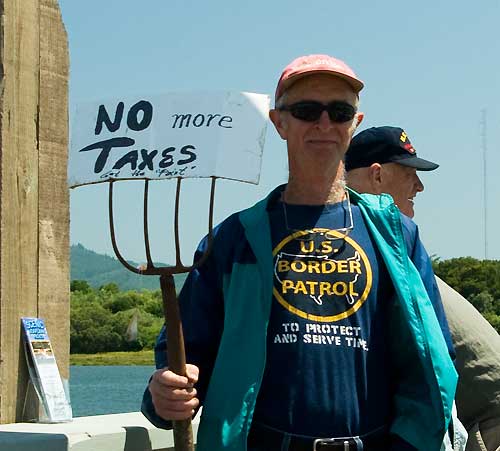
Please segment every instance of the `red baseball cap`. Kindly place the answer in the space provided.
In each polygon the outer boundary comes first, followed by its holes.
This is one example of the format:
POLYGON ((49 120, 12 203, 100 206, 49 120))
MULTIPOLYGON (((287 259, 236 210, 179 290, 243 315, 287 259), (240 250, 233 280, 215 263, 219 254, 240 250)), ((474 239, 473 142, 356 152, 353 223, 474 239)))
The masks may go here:
POLYGON ((275 95, 275 102, 279 99, 286 89, 301 78, 312 73, 326 73, 331 74, 343 79, 351 85, 355 93, 359 93, 364 86, 363 82, 359 79, 351 68, 343 61, 332 57, 328 55, 318 54, 302 56, 292 61, 284 70, 278 82, 275 95))

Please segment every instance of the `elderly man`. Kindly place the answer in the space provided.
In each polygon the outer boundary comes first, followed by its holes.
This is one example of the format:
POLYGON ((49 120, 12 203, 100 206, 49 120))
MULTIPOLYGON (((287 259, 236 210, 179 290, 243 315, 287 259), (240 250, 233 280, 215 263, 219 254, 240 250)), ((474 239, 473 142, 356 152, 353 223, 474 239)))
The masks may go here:
POLYGON ((348 186, 360 193, 380 194, 385 193, 391 194, 395 203, 406 216, 414 218, 413 200, 417 193, 423 191, 424 187, 416 171, 431 171, 437 169, 440 165, 417 157, 416 152, 404 130, 397 127, 384 126, 370 128, 356 135, 352 141, 345 158, 345 168, 347 172, 347 178, 348 186))
MULTIPOLYGON (((156 348, 157 368, 144 395, 143 412, 156 425, 168 428, 168 420, 189 418, 200 405, 204 405, 197 438, 197 451, 248 450, 438 450, 447 427, 456 383, 456 375, 442 331, 433 309, 440 310, 433 292, 427 292, 421 278, 431 277, 429 257, 416 266, 408 264, 405 241, 421 249, 414 225, 406 227, 404 237, 399 233, 402 217, 391 200, 353 194, 345 189, 343 159, 353 133, 364 116, 358 110, 358 95, 364 84, 344 62, 326 55, 310 55, 293 60, 280 77, 270 118, 281 138, 286 141, 289 165, 289 183, 274 190, 266 199, 222 222, 215 231, 213 249, 206 262, 190 274, 180 295, 189 377, 181 377, 168 370, 165 358, 165 330, 161 333, 156 348)), ((208 243, 204 238, 194 258, 198 258, 208 243)))
MULTIPOLYGON (((457 355, 456 364, 459 376, 456 398, 458 415, 468 432, 467 451, 500 451, 500 337, 494 329, 468 301, 436 276, 437 285, 430 289, 439 290, 443 301, 457 355)), ((414 216, 413 199, 417 193, 423 191, 424 187, 416 170, 435 170, 439 165, 418 157, 405 131, 398 127, 383 126, 370 128, 356 135, 353 139, 345 157, 348 185, 360 193, 389 194, 403 213, 410 217, 414 216)), ((410 257, 419 258, 410 253, 410 257)))

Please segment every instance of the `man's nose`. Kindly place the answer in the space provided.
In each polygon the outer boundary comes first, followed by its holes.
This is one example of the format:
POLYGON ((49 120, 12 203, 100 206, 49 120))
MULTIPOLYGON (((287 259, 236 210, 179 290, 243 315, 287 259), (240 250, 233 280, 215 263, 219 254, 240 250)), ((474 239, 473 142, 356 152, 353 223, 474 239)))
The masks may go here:
POLYGON ((417 174, 416 176, 416 188, 417 192, 421 192, 424 191, 424 186, 421 180, 417 174))
POLYGON ((328 112, 325 109, 321 114, 318 120, 317 124, 319 128, 323 130, 327 130, 332 127, 333 123, 330 119, 328 112))

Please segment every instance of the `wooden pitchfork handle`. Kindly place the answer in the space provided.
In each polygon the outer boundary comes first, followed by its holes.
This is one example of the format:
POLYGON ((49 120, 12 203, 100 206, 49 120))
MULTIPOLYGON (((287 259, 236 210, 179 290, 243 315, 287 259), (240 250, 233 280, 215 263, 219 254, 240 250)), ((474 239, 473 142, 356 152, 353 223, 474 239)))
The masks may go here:
MULTIPOLYGON (((160 283, 162 294, 167 336, 167 357, 169 370, 181 376, 187 376, 185 352, 182 325, 180 318, 178 302, 176 294, 173 275, 162 274, 160 277, 160 283)), ((173 428, 175 448, 176 451, 194 451, 194 445, 192 427, 190 418, 183 420, 173 421, 173 428)))
MULTIPOLYGON (((149 180, 145 179, 144 192, 144 239, 147 264, 138 268, 134 267, 124 259, 120 252, 116 241, 113 211, 113 179, 109 184, 109 220, 111 241, 115 253, 119 261, 129 270, 137 274, 148 275, 159 275, 162 294, 163 306, 167 336, 167 358, 169 369, 178 375, 186 376, 186 363, 184 342, 181 322, 173 275, 187 272, 202 265, 209 255, 212 245, 213 213, 216 177, 212 177, 209 208, 209 230, 206 249, 200 258, 191 266, 187 267, 182 264, 180 256, 179 221, 179 202, 182 178, 178 177, 175 202, 174 227, 176 258, 176 266, 155 267, 151 257, 149 238, 148 215, 148 194, 149 180)), ((179 421, 173 421, 174 443, 175 451, 194 451, 194 443, 191 423, 191 419, 179 421)))

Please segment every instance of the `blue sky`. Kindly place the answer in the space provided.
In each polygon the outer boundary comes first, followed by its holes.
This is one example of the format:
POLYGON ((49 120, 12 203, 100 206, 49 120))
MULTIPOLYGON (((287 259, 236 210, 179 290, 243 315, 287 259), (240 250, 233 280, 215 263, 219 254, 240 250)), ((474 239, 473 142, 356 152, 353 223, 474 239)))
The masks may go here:
MULTIPOLYGON (((497 175, 500 161, 500 39, 497 33, 500 11, 500 1, 462 2, 447 0, 429 2, 339 2, 331 0, 311 2, 254 0, 250 2, 169 0, 134 1, 128 0, 87 1, 59 0, 69 39, 70 59, 70 109, 78 102, 139 94, 144 95, 181 90, 233 90, 273 94, 277 80, 284 66, 297 56, 314 53, 327 53, 345 60, 366 83, 360 99, 366 117, 360 129, 382 125, 392 125, 404 127, 419 155, 440 163, 439 170, 421 174, 426 189, 416 197, 416 220, 428 252, 444 259, 462 256, 485 257, 483 152, 481 129, 482 110, 486 109, 488 259, 500 259, 500 179, 497 175)), ((286 148, 270 125, 266 139, 260 185, 256 186, 222 180, 217 185, 215 221, 219 221, 234 211, 251 205, 277 185, 286 181, 286 148)), ((113 256, 107 222, 107 185, 80 187, 71 191, 71 241, 113 256)), ((144 260, 142 232, 142 182, 120 182, 116 194, 118 243, 126 259, 144 260)), ((154 182, 151 188, 150 217, 153 259, 170 262, 173 250, 171 235, 173 182, 154 182)), ((188 180, 182 206, 182 230, 183 258, 187 264, 198 240, 205 231, 208 184, 188 180)))

